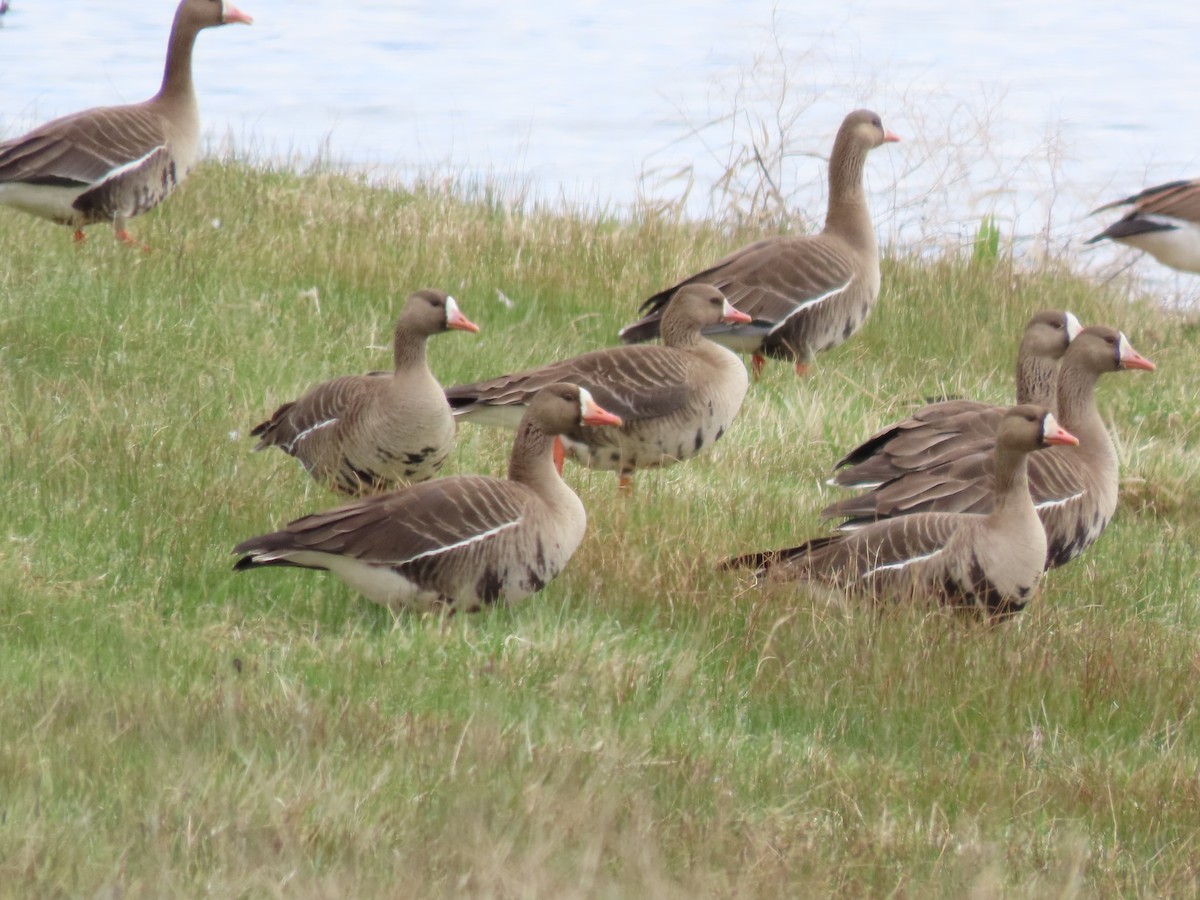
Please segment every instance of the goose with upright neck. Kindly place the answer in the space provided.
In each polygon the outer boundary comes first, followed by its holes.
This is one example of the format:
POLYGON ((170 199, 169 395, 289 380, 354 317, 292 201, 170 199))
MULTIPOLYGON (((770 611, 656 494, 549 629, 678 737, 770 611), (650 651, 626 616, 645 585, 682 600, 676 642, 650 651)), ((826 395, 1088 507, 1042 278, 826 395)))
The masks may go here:
POLYGON ((192 75, 192 56, 196 37, 202 29, 232 23, 251 24, 252 18, 224 0, 182 0, 175 11, 160 91, 142 103, 93 108, 44 123, 27 134, 0 143, 0 203, 76 229, 75 240, 83 241, 85 225, 111 221, 118 240, 137 245, 127 230, 127 220, 155 207, 180 185, 198 158, 200 133, 199 115, 192 75))
POLYGON ((624 343, 639 343, 657 336, 662 312, 675 292, 687 284, 704 283, 720 288, 735 308, 749 315, 751 322, 707 329, 707 336, 738 352, 751 353, 756 378, 768 357, 791 360, 801 375, 816 354, 841 344, 859 329, 875 306, 881 284, 878 245, 863 186, 863 175, 868 152, 899 137, 883 127, 880 116, 868 110, 855 110, 845 118, 836 136, 829 164, 829 197, 824 229, 816 235, 770 237, 743 247, 701 271, 650 297, 639 308, 644 317, 621 330, 620 337, 624 343))
POLYGON ((451 387, 445 392, 457 418, 482 424, 513 428, 534 395, 546 384, 565 380, 587 388, 604 407, 620 416, 624 424, 619 429, 575 427, 560 435, 566 453, 591 468, 618 472, 620 488, 630 490, 632 474, 638 469, 665 466, 696 456, 724 434, 739 411, 749 383, 745 367, 737 355, 702 336, 706 326, 749 321, 749 316, 733 308, 718 289, 706 284, 686 285, 673 295, 662 318, 662 345, 614 346, 490 380, 451 387))
MULTIPOLYGON (((1057 382, 1058 421, 1079 439, 1079 446, 1059 447, 1034 455, 1029 464, 1029 480, 1032 497, 1046 531, 1048 543, 1046 566, 1050 568, 1068 563, 1098 539, 1115 512, 1118 498, 1118 462, 1115 447, 1096 405, 1095 387, 1102 374, 1124 370, 1154 371, 1155 365, 1136 351, 1122 332, 1101 325, 1083 329, 1064 353, 1057 382)), ((833 504, 821 512, 824 517, 845 519, 838 528, 855 529, 878 519, 895 518, 926 511, 987 513, 991 507, 990 481, 992 458, 983 442, 929 468, 910 471, 857 496, 833 504)))
POLYGON ((439 290, 420 290, 409 296, 396 322, 393 339, 393 372, 345 376, 316 385, 297 400, 284 404, 249 433, 260 438, 256 450, 277 447, 300 461, 313 478, 345 494, 372 493, 436 476, 454 445, 455 423, 444 394, 426 361, 427 338, 451 330, 478 332, 480 328, 463 315, 454 298, 439 290))
MULTIPOLYGON (((909 417, 880 430, 835 462, 831 484, 851 488, 876 487, 908 472, 927 469, 976 449, 988 449, 1008 407, 973 400, 955 399, 927 405, 909 417)), ((1057 410, 1056 388, 1059 362, 1070 344, 1083 328, 1071 312, 1046 310, 1036 314, 1028 321, 1019 344, 1016 363, 1016 403, 1043 406, 1053 412, 1057 410)))
POLYGON ((236 571, 265 566, 290 566, 328 570, 372 601, 393 608, 473 612, 492 605, 517 601, 539 590, 561 572, 584 537, 587 515, 577 495, 562 481, 552 457, 554 437, 578 427, 619 427, 621 419, 600 407, 585 389, 561 383, 544 386, 527 406, 516 432, 506 480, 479 476, 453 476, 425 482, 293 521, 285 529, 241 542, 233 550, 242 555, 234 567, 236 571))
POLYGON ((970 606, 995 617, 1014 614, 1027 604, 1041 575, 1047 553, 1047 537, 1031 499, 1028 477, 1029 460, 1040 457, 1042 448, 1076 446, 1080 439, 1059 425, 1052 413, 1034 405, 1018 405, 1006 411, 997 432, 988 487, 991 510, 985 515, 944 512, 928 512, 876 522, 861 529, 818 538, 789 549, 748 554, 725 563, 725 568, 754 567, 760 579, 813 582, 864 593, 876 599, 936 599, 946 604, 970 606))

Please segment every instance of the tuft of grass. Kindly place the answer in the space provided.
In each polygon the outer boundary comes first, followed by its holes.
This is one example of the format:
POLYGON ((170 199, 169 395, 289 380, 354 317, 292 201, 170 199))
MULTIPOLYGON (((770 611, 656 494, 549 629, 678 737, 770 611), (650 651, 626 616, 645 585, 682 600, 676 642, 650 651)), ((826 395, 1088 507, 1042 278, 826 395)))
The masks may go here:
MULTIPOLYGON (((13 215, 0 218, 0 469, 6 499, 0 511, 0 893, 15 896, 647 896, 1106 895, 1195 893, 1200 806, 1196 631, 1200 630, 1195 326, 1091 284, 1058 264, 1035 269, 973 264, 968 258, 886 256, 880 306, 863 331, 797 380, 786 365, 769 366, 729 434, 701 459, 638 477, 633 498, 619 495, 612 474, 567 469, 590 515, 589 535, 564 575, 520 607, 452 621, 389 616, 319 572, 230 572, 236 540, 335 502, 280 453, 251 454, 248 427, 317 380, 386 366, 391 323, 403 296, 422 285, 448 289, 484 332, 435 338, 430 363, 444 383, 472 380, 612 343, 643 297, 759 235, 646 209, 632 216, 508 202, 502 189, 433 178, 388 189, 330 169, 301 174, 209 161, 168 206, 136 222, 148 255, 116 245, 100 227, 78 248, 65 230, 13 215), (933 395, 958 394, 1002 402, 1011 397, 1014 346, 1030 313, 1054 307, 1122 328, 1161 370, 1106 376, 1097 394, 1123 459, 1123 503, 1109 531, 1085 557, 1047 576, 1038 603, 1012 623, 990 629, 926 610, 857 608, 786 588, 759 590, 714 565, 728 554, 792 542, 823 529, 815 513, 832 498, 824 479, 841 449, 933 395)), ((464 425, 448 471, 502 473, 510 436, 464 425)))

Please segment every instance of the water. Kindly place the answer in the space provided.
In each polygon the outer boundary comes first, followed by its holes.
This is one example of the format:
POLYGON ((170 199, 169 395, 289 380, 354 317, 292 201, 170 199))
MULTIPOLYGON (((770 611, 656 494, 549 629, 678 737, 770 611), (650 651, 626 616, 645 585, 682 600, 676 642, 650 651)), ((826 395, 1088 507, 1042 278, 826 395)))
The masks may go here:
MULTIPOLYGON (((1074 251, 1101 223, 1085 215, 1095 205, 1161 181, 1200 175, 1200 123, 1190 102, 1200 71, 1194 38, 1200 31, 1200 7, 1171 0, 1145 0, 1137 5, 1019 0, 949 7, 939 0, 867 0, 822 11, 755 1, 496 3, 465 0, 400 5, 387 0, 346 0, 337 4, 238 0, 257 22, 204 32, 197 43, 196 78, 209 146, 304 162, 320 154, 387 178, 439 171, 489 177, 538 198, 620 209, 642 202, 681 202, 689 213, 702 216, 721 204, 710 189, 751 138, 786 152, 773 176, 790 203, 821 218, 825 155, 844 112, 867 105, 908 140, 873 153, 867 177, 882 237, 907 246, 942 246, 968 241, 982 215, 993 212, 1024 253, 1074 251)), ((172 4, 140 1, 14 0, 0 33, 0 134, 10 136, 46 119, 92 105, 144 99, 158 86, 172 4)), ((1128 259, 1108 249, 1080 258, 1102 268, 1128 259)))

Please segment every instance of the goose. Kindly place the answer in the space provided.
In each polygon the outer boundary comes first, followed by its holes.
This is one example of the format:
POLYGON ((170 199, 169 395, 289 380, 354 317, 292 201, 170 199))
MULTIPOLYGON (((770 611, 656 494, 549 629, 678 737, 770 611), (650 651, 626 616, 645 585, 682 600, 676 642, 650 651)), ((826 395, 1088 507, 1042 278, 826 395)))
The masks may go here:
POLYGON ((475 475, 452 476, 416 484, 394 492, 376 495, 293 521, 282 530, 242 541, 232 551, 243 556, 234 564, 235 572, 262 566, 292 566, 329 571, 369 599, 397 611, 401 609, 475 612, 486 606, 517 601, 541 589, 563 569, 585 535, 586 515, 581 501, 556 472, 552 456, 553 437, 586 424, 593 427, 620 425, 620 418, 601 408, 585 388, 558 382, 541 389, 525 410, 513 444, 507 480, 475 475))
MULTIPOLYGON (((1080 440, 1077 446, 1056 448, 1035 455, 1029 463, 1029 480, 1033 500, 1046 531, 1048 545, 1045 567, 1052 568, 1068 563, 1098 539, 1116 510, 1118 490, 1118 461, 1113 443, 1096 406, 1094 389, 1101 374, 1125 369, 1154 371, 1155 365, 1137 352, 1121 332, 1100 325, 1083 329, 1063 355, 1057 386, 1058 421, 1080 440)), ((898 517, 924 511, 987 513, 991 507, 989 485, 993 461, 988 450, 966 447, 963 454, 927 469, 915 469, 855 497, 835 503, 821 512, 825 518, 846 518, 839 528, 851 530, 877 519, 898 517)))
POLYGON ((1185 272, 1200 273, 1200 179, 1188 181, 1176 181, 1150 188, 1132 196, 1104 205, 1094 210, 1093 215, 1126 205, 1132 208, 1125 216, 1084 243, 1091 244, 1108 239, 1148 252, 1162 264, 1185 272))
MULTIPOLYGON (((880 430, 837 461, 830 484, 851 488, 875 487, 908 471, 930 468, 940 462, 962 455, 968 446, 986 450, 1008 407, 963 399, 956 399, 929 404, 906 419, 880 430)), ((1053 412, 1057 410, 1055 391, 1059 361, 1082 327, 1078 319, 1069 311, 1042 311, 1032 316, 1026 326, 1018 350, 1016 368, 1016 403, 1043 406, 1053 412)))
POLYGON ((75 229, 75 241, 84 241, 83 226, 112 221, 117 240, 140 247, 126 229, 127 220, 156 206, 179 186, 198 157, 200 124, 190 62, 197 34, 204 28, 231 23, 251 24, 252 18, 224 0, 182 0, 177 8, 171 30, 161 88, 151 99, 140 103, 90 109, 47 122, 26 134, 0 143, 0 203, 75 229))
POLYGON ((620 330, 621 341, 636 344, 657 336, 661 316, 672 295, 686 284, 709 283, 723 291, 734 307, 752 317, 748 324, 710 328, 705 334, 733 350, 752 354, 752 368, 757 379, 768 357, 793 360, 797 375, 803 375, 815 354, 841 344, 859 329, 875 305, 880 287, 879 250, 863 187, 863 172, 868 151, 900 138, 883 127, 880 116, 868 110, 856 110, 845 118, 836 136, 829 164, 829 199, 824 229, 816 235, 767 237, 737 250, 707 268, 650 297, 639 308, 644 317, 620 330))
POLYGON ((630 491, 632 474, 636 469, 669 465, 700 453, 723 435, 739 411, 748 386, 746 368, 735 354, 701 336, 704 326, 749 321, 749 316, 733 308, 717 288, 695 283, 677 291, 662 316, 662 345, 611 347, 482 382, 451 387, 445 392, 456 417, 481 424, 513 427, 536 392, 546 384, 561 380, 577 383, 591 391, 602 405, 618 414, 624 423, 620 429, 572 428, 561 434, 563 452, 594 469, 617 471, 621 490, 630 491))
POLYGON ((725 568, 754 567, 758 577, 772 580, 814 582, 868 594, 877 599, 933 597, 946 604, 974 607, 992 616, 1009 616, 1026 606, 1041 575, 1048 541, 1031 499, 1027 475, 1029 453, 1044 447, 1078 445, 1077 438, 1058 424, 1052 412, 1033 405, 1018 405, 1006 411, 997 430, 989 489, 990 511, 985 516, 948 512, 928 512, 877 522, 855 531, 819 537, 791 549, 749 554, 724 563, 725 568))
POLYGON ((454 444, 455 424, 442 388, 426 365, 426 338, 451 329, 478 333, 480 328, 463 315, 454 298, 439 290, 420 290, 409 296, 397 320, 393 340, 394 371, 342 377, 316 385, 297 400, 281 405, 268 420, 259 423, 249 434, 260 438, 255 450, 277 447, 300 461, 313 478, 349 495, 373 492, 433 477, 440 470, 454 444))

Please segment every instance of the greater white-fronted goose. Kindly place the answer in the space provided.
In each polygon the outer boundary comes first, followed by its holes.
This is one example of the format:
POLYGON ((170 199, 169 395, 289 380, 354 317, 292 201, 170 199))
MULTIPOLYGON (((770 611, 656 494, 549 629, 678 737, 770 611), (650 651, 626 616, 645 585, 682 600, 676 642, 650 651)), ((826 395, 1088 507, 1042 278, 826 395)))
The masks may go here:
POLYGON ((426 341, 429 336, 449 330, 479 331, 478 327, 464 316, 453 298, 439 290, 420 290, 409 296, 396 322, 393 343, 394 371, 340 377, 313 387, 297 400, 283 405, 249 433, 260 438, 256 451, 275 446, 299 460, 315 479, 347 494, 371 493, 435 476, 453 447, 456 425, 442 389, 426 363, 426 341))
POLYGON ((170 35, 162 84, 158 93, 143 103, 90 109, 48 122, 20 137, 0 143, 0 203, 75 228, 75 240, 82 241, 84 225, 112 221, 117 239, 136 245, 126 229, 127 220, 156 206, 181 183, 199 154, 200 123, 191 70, 192 51, 200 29, 235 22, 251 24, 252 18, 223 0, 182 0, 176 11, 170 35))
POLYGON ((745 367, 734 353, 703 338, 700 330, 709 324, 745 322, 750 318, 732 307, 712 285, 695 284, 676 291, 662 318, 662 345, 605 348, 573 358, 486 381, 449 388, 445 393, 457 417, 482 424, 513 427, 534 395, 545 384, 567 380, 589 389, 603 406, 619 415, 625 424, 619 429, 572 428, 561 436, 566 452, 590 468, 617 471, 622 489, 629 489, 631 475, 636 469, 668 465, 695 456, 721 437, 737 415, 749 383, 745 367))
POLYGON ((1047 548, 1046 536, 1031 499, 1027 477, 1029 452, 1051 445, 1076 445, 1076 438, 1056 423, 1053 414, 1040 407, 1022 404, 1006 411, 997 433, 989 491, 991 511, 986 515, 930 512, 875 523, 855 531, 817 538, 791 549, 751 554, 727 562, 725 567, 754 566, 759 576, 774 580, 800 580, 860 591, 879 599, 930 598, 944 603, 977 607, 994 616, 1017 613, 1027 603, 1042 572, 1047 548))
MULTIPOLYGON (((1094 389, 1102 373, 1130 369, 1154 371, 1155 365, 1135 351, 1123 334, 1105 326, 1085 327, 1066 350, 1060 368, 1057 391, 1059 422, 1079 439, 1079 446, 1057 448, 1035 455, 1030 462, 1029 480, 1034 503, 1045 527, 1048 541, 1046 568, 1058 567, 1076 557, 1099 537, 1116 510, 1118 489, 1118 463, 1113 443, 1095 404, 1094 389)), ((987 513, 991 507, 990 482, 993 457, 986 451, 974 450, 928 469, 911 471, 862 494, 827 507, 821 515, 848 519, 838 527, 853 528, 880 518, 892 518, 925 511, 987 513)))
POLYGON ((863 187, 863 172, 868 151, 900 138, 884 128, 878 115, 865 109, 849 113, 839 129, 830 159, 828 211, 823 231, 816 235, 770 237, 739 249, 708 268, 647 299, 640 308, 643 318, 621 330, 620 339, 628 344, 646 341, 658 335, 660 317, 672 295, 684 285, 696 283, 712 284, 724 293, 734 307, 752 317, 750 323, 706 329, 706 335, 734 350, 753 354, 753 370, 757 377, 767 357, 792 360, 801 375, 815 354, 839 345, 859 329, 875 305, 881 285, 878 246, 863 187))
POLYGON ((233 566, 236 571, 262 566, 292 566, 327 570, 370 599, 398 611, 401 607, 471 612, 488 605, 517 601, 539 590, 562 570, 583 538, 587 520, 581 501, 559 476, 552 458, 553 437, 585 424, 591 426, 620 425, 620 419, 599 407, 585 389, 569 384, 552 384, 539 391, 524 413, 513 446, 507 480, 478 476, 453 476, 425 482, 292 521, 285 529, 241 542, 233 551, 244 556, 233 566))
POLYGON ((1200 273, 1200 180, 1172 182, 1147 189, 1137 194, 1099 207, 1093 214, 1124 206, 1132 207, 1125 216, 1085 243, 1091 244, 1106 239, 1116 241, 1146 252, 1165 265, 1185 272, 1200 273))
MULTIPOLYGON (((927 405, 906 419, 882 429, 838 460, 831 483, 850 488, 876 487, 907 472, 931 468, 940 463, 978 449, 988 450, 1008 407, 971 400, 955 399, 927 405)), ((1061 311, 1042 311, 1033 316, 1026 325, 1018 350, 1016 366, 1016 403, 1041 405, 1053 412, 1057 410, 1056 391, 1058 364, 1069 344, 1082 328, 1073 313, 1061 311)))

